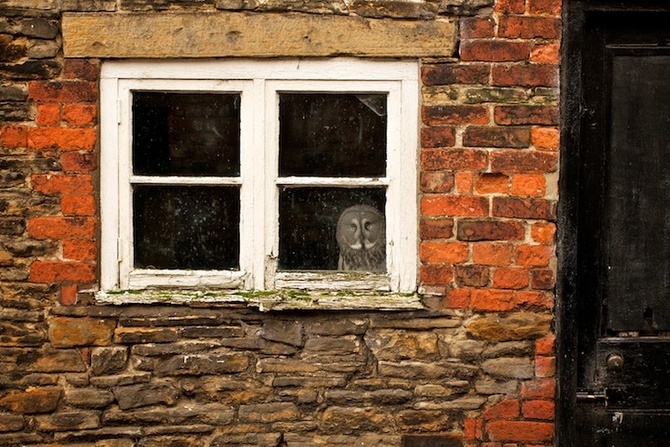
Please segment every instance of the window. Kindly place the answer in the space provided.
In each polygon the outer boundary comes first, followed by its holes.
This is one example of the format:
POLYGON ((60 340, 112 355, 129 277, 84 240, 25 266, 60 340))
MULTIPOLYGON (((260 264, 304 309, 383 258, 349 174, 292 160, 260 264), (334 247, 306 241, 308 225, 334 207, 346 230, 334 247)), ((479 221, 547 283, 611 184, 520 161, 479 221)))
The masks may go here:
POLYGON ((117 61, 103 63, 101 90, 101 165, 102 291, 157 289, 240 290, 253 291, 294 290, 415 292, 416 287, 418 68, 415 62, 336 59, 331 60, 117 61))

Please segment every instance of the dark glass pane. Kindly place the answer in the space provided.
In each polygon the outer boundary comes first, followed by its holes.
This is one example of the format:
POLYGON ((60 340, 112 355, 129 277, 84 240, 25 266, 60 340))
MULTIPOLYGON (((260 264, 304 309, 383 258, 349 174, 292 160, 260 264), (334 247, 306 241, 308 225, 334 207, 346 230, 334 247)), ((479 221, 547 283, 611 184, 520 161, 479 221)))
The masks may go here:
POLYGON ((387 127, 386 96, 381 94, 280 94, 279 176, 376 177, 385 176, 386 166, 386 131, 387 127))
POLYGON ((670 56, 616 56, 613 62, 613 82, 611 106, 610 152, 608 156, 607 201, 608 265, 608 328, 618 331, 627 330, 670 330, 670 164, 668 160, 670 151, 670 56))
POLYGON ((228 176, 238 176, 240 171, 240 98, 238 94, 140 92, 134 92, 133 97, 133 173, 140 175, 228 176))
POLYGON ((133 202, 134 246, 134 265, 138 268, 215 270, 234 269, 239 267, 239 242, 240 200, 239 188, 233 187, 175 186, 135 186, 133 202))
POLYGON ((338 262, 341 254, 349 261, 339 267, 343 270, 376 271, 386 271, 385 260, 386 255, 384 211, 386 190, 382 188, 327 188, 306 187, 302 188, 284 188, 280 189, 279 208, 279 268, 283 270, 338 270, 338 262), (345 216, 346 222, 339 223, 341 230, 348 230, 346 234, 342 231, 339 238, 343 243, 338 243, 337 229, 339 219, 343 212, 356 205, 356 210, 350 210, 345 216))

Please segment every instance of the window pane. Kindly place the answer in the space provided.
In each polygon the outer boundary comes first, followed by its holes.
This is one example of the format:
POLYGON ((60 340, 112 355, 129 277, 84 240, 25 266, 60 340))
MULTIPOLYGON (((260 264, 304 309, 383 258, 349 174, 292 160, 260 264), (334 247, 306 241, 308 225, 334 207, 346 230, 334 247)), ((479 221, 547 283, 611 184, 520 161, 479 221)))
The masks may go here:
POLYGON ((239 268, 239 232, 240 198, 239 189, 234 187, 175 186, 135 186, 133 199, 134 241, 134 264, 137 268, 218 270, 239 268))
POLYGON ((280 94, 279 176, 376 177, 384 177, 386 170, 386 130, 387 126, 386 95, 378 94, 284 94, 280 94))
POLYGON ((240 96, 236 94, 143 92, 134 92, 133 97, 133 173, 143 175, 238 176, 240 171, 240 96))
POLYGON ((329 270, 386 271, 386 232, 384 215, 386 190, 382 188, 326 188, 304 187, 302 188, 284 188, 280 189, 279 208, 279 268, 283 270, 329 270), (338 225, 338 219, 344 214, 342 221, 338 225), (345 262, 339 262, 341 254, 345 262))

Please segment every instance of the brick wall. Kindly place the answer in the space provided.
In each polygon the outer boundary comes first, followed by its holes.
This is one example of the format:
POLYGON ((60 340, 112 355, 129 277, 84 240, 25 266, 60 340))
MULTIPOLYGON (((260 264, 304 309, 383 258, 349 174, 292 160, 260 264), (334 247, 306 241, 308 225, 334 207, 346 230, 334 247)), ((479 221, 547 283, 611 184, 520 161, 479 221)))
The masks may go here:
POLYGON ((559 0, 527 0, 415 2, 282 2, 106 0, 9 0, 0 23, 0 153, 0 293, 0 445, 128 447, 133 446, 418 446, 538 447, 552 445, 555 382, 553 316, 555 264, 554 245, 558 147, 558 53, 561 28, 559 0), (61 11, 164 11, 177 9, 214 10, 297 11, 430 20, 444 16, 459 17, 461 43, 455 58, 422 60, 420 271, 427 310, 414 312, 357 312, 263 313, 241 306, 99 306, 88 292, 96 286, 98 250, 97 138, 98 60, 63 59, 59 23, 61 11))

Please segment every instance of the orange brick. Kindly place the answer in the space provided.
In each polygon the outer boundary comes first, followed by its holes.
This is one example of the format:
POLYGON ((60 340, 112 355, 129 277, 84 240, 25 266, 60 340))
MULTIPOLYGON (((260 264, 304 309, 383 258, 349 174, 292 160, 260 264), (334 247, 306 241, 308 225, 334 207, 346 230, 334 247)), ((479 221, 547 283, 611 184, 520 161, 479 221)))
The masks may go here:
POLYGON ((509 399, 505 399, 490 407, 485 409, 483 414, 485 420, 500 419, 510 419, 517 418, 520 413, 520 408, 518 400, 509 399))
POLYGON ((32 182, 36 191, 47 195, 66 195, 70 196, 89 195, 93 194, 93 185, 91 175, 85 174, 57 174, 51 175, 39 174, 32 176, 32 182))
POLYGON ((0 142, 4 147, 11 148, 26 147, 28 138, 28 128, 24 126, 3 126, 0 130, 0 142))
POLYGON ((468 258, 468 244, 459 242, 422 242, 420 245, 420 256, 421 262, 434 264, 449 263, 464 263, 468 258))
POLYGON ((90 172, 95 170, 97 166, 97 159, 94 153, 88 152, 82 152, 71 151, 65 152, 61 155, 61 165, 64 172, 90 172))
POLYGON ((460 194, 469 194, 472 192, 473 182, 473 178, 474 176, 472 172, 456 172, 455 177, 456 191, 460 194))
POLYGON ((504 194, 508 192, 509 186, 509 178, 507 175, 498 173, 481 173, 474 180, 474 187, 476 192, 482 194, 504 194))
POLYGON ((553 401, 545 400, 535 400, 523 402, 522 407, 522 413, 525 419, 529 419, 550 420, 554 420, 554 411, 555 407, 553 401))
POLYGON ((532 309, 539 309, 544 310, 553 308, 554 302, 553 295, 550 293, 538 291, 517 291, 517 304, 521 307, 532 309))
POLYGON ((28 232, 30 236, 39 239, 94 239, 96 232, 96 219, 92 217, 70 217, 48 216, 42 216, 29 219, 28 224, 28 232))
POLYGON ((513 195, 525 197, 541 197, 545 195, 546 191, 546 180, 543 174, 517 174, 512 176, 511 187, 511 192, 513 195))
POLYGON ((523 399, 552 399, 555 397, 556 385, 556 381, 553 379, 539 379, 541 380, 523 382, 521 388, 521 395, 523 399))
POLYGON ((535 357, 535 373, 536 377, 543 378, 550 377, 554 377, 556 372, 556 366, 555 357, 535 357))
POLYGON ((92 261, 96 260, 97 254, 97 246, 95 242, 87 240, 65 240, 63 243, 63 259, 82 261, 92 261))
POLYGON ((471 290, 467 289, 453 289, 448 292, 447 297, 447 307, 454 309, 464 309, 470 306, 471 290))
POLYGON ((555 334, 550 334, 535 341, 536 355, 552 355, 554 352, 555 338, 555 334))
POLYGON ((39 283, 52 283, 64 281, 70 281, 87 283, 95 280, 95 265, 80 262, 60 261, 36 261, 31 264, 30 271, 30 280, 39 283))
POLYGON ((60 293, 60 303, 65 306, 70 306, 75 305, 77 301, 78 287, 76 284, 65 285, 61 286, 60 293))
POLYGON ((429 216, 444 216, 448 217, 455 216, 467 216, 476 217, 487 216, 489 213, 489 202, 486 197, 472 196, 423 196, 421 202, 421 210, 424 215, 429 216))
POLYGON ((516 250, 516 264, 520 266, 533 267, 543 267, 548 265, 553 255, 553 250, 551 246, 545 245, 519 245, 516 250))
POLYGON ((61 205, 62 213, 66 215, 91 216, 95 214, 96 208, 96 202, 93 196, 81 195, 83 196, 66 196, 61 199, 61 205))
POLYGON ((537 126, 531 128, 531 144, 539 149, 544 149, 557 150, 560 145, 560 131, 555 127, 541 127, 537 126))
POLYGON ((453 267, 449 265, 424 265, 420 267, 420 278, 422 282, 427 285, 447 285, 453 280, 453 267))
POLYGON ((466 440, 473 440, 482 439, 482 420, 478 419, 464 419, 464 433, 466 440))
POLYGON ((551 43, 547 44, 540 44, 535 46, 532 51, 530 56, 530 60, 532 63, 545 64, 558 64, 560 60, 559 51, 560 53, 560 45, 557 43, 551 43))
POLYGON ((514 254, 514 247, 508 243, 489 243, 483 242, 474 244, 472 258, 476 264, 505 266, 510 265, 514 254))
POLYGON ((482 311, 508 311, 512 309, 516 306, 515 296, 514 292, 509 290, 487 289, 477 289, 472 291, 471 300, 471 306, 473 310, 482 311))
POLYGON ((95 147, 97 135, 95 129, 83 128, 34 128, 29 131, 28 138, 28 146, 33 149, 42 150, 54 149, 66 151, 69 150, 91 150, 95 147))
POLYGON ((71 126, 78 127, 83 127, 95 125, 96 115, 96 105, 79 104, 63 105, 62 116, 63 120, 71 126))
POLYGON ((503 268, 501 269, 495 269, 493 273, 493 286, 502 289, 522 289, 528 286, 529 282, 529 274, 526 269, 510 268, 503 268))
POLYGON ((60 106, 57 104, 42 104, 37 106, 37 110, 36 123, 40 126, 57 126, 60 122, 60 106))
POLYGON ((556 229, 556 224, 549 222, 541 222, 534 224, 531 228, 531 236, 533 240, 538 243, 542 243, 549 244, 554 242, 555 235, 556 229))
POLYGON ((493 421, 486 424, 486 431, 490 439, 494 441, 542 442, 548 442, 553 439, 554 427, 553 423, 542 422, 520 421, 493 421))

